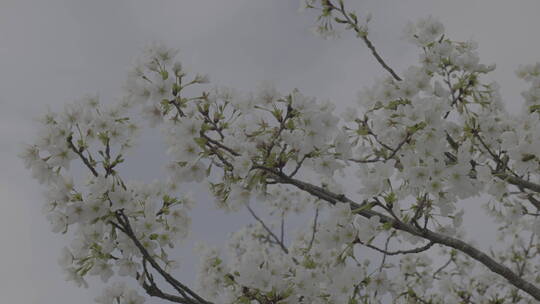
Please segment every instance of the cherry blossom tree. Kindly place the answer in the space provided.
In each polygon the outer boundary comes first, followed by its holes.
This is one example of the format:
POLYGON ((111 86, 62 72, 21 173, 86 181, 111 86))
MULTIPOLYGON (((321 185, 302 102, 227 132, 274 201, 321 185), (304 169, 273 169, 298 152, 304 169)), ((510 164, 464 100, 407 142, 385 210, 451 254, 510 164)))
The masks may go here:
POLYGON ((25 147, 21 157, 35 178, 47 188, 45 211, 54 233, 70 233, 72 243, 62 251, 60 262, 69 280, 86 287, 87 276, 99 276, 105 283, 113 276, 130 277, 109 285, 96 302, 142 304, 147 296, 184 304, 251 303, 538 303, 540 299, 540 156, 540 64, 520 67, 516 75, 532 85, 522 94, 526 104, 518 115, 506 112, 496 83, 487 83, 483 80, 496 66, 481 64, 474 41, 453 41, 440 22, 430 16, 406 26, 405 37, 420 50, 419 61, 403 71, 395 71, 370 40, 368 24, 372 16, 349 10, 342 0, 304 0, 302 6, 318 13, 316 32, 328 38, 340 30, 351 30, 388 74, 359 93, 357 105, 338 115, 333 104, 303 95, 299 90, 283 93, 268 85, 251 94, 210 86, 206 75, 188 73, 177 58, 177 52, 161 44, 152 45, 128 76, 125 99, 113 104, 103 104, 94 96, 65 106, 63 112, 43 114, 37 141, 25 147), (215 199, 215 206, 228 212, 247 210, 252 217, 248 226, 231 234, 224 249, 201 245, 197 286, 191 287, 174 276, 176 262, 170 255, 173 247, 189 235, 192 205, 201 203, 182 192, 182 183, 203 183, 215 199), (142 126, 159 127, 167 145, 167 177, 150 184, 125 179, 122 174, 126 152, 132 149, 142 126), (476 201, 496 223, 498 242, 485 252, 465 240, 464 211, 459 202, 467 199, 476 201), (297 213, 306 223, 293 235, 285 226, 286 218, 297 213))

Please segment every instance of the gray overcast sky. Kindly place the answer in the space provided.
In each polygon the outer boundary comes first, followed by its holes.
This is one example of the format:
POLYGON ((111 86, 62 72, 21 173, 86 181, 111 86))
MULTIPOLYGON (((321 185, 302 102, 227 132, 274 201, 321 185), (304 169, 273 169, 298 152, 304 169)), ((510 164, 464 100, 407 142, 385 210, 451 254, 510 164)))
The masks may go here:
MULTIPOLYGON (((214 83, 251 91, 260 81, 271 80, 283 91, 297 87, 309 95, 333 100, 341 105, 351 104, 360 88, 371 84, 373 78, 384 75, 366 49, 349 32, 337 41, 325 41, 311 34, 309 28, 315 24, 312 13, 298 14, 298 0, 117 0, 0 0, 0 170, 0 303, 47 304, 91 303, 103 286, 100 282, 88 290, 75 288, 73 284, 65 282, 56 261, 61 248, 68 243, 64 236, 52 234, 44 217, 40 212, 43 201, 42 190, 24 169, 20 160, 16 158, 21 143, 31 141, 36 126, 31 120, 50 105, 53 109, 89 93, 98 93, 105 103, 121 95, 121 87, 132 62, 141 52, 142 47, 152 41, 162 41, 181 50, 180 58, 192 70, 209 74, 214 83)), ((399 39, 402 28, 407 21, 431 14, 441 19, 453 39, 464 40, 471 38, 479 42, 482 61, 486 63, 496 62, 499 67, 492 78, 500 82, 507 106, 514 109, 522 102, 518 94, 524 86, 513 75, 518 64, 540 61, 540 45, 538 39, 540 1, 470 0, 389 0, 351 1, 360 12, 367 10, 373 13, 371 36, 385 58, 398 70, 416 62, 417 50, 399 39)), ((147 161, 152 152, 160 152, 158 139, 151 134, 144 137, 139 151, 132 156, 137 164, 130 172, 133 176, 142 178, 142 173, 150 172, 152 178, 158 176, 164 158, 152 156, 155 162, 147 161)), ((200 209, 197 214, 204 217, 204 223, 213 222, 213 227, 195 223, 197 234, 213 242, 223 236, 210 232, 224 226, 234 228, 237 224, 205 209, 200 209)), ((185 250, 186 261, 181 261, 182 265, 194 262, 189 250, 185 250)), ((488 230, 479 230, 476 235, 492 236, 488 230)), ((189 272, 179 276, 191 282, 189 272)), ((186 271, 194 269, 187 264, 186 271)))

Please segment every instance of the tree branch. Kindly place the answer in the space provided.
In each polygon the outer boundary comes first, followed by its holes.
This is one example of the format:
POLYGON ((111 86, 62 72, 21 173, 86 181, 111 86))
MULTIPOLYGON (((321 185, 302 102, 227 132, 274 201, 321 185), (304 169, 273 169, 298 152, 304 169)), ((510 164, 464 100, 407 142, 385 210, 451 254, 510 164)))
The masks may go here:
POLYGON ((388 71, 395 80, 400 81, 402 80, 397 74, 384 60, 378 52, 372 42, 370 41, 366 32, 359 28, 357 20, 352 20, 350 16, 345 9, 343 1, 342 3, 341 1, 339 7, 331 3, 331 1, 327 1, 327 4, 333 9, 339 12, 342 16, 348 25, 352 27, 357 34, 358 37, 360 37, 371 52, 379 64, 387 71, 388 71))
MULTIPOLYGON (((535 192, 540 194, 540 185, 531 182, 523 179, 507 166, 509 165, 491 150, 491 149, 485 142, 480 135, 477 129, 473 134, 492 158, 497 164, 497 168, 493 174, 493 175, 506 182, 516 186, 523 192, 525 193, 524 189, 528 189, 535 192), (512 175, 505 173, 507 169, 512 175)), ((536 200, 532 195, 528 194, 528 200, 540 211, 540 201, 536 200)))
POLYGON ((461 240, 426 229, 419 229, 412 225, 390 217, 379 212, 368 209, 359 209, 366 204, 367 203, 359 204, 353 201, 342 194, 336 194, 317 186, 289 177, 284 174, 263 166, 255 166, 256 169, 262 170, 272 175, 275 180, 284 184, 292 185, 332 204, 339 202, 348 203, 352 209, 356 209, 361 210, 356 213, 369 219, 374 216, 379 216, 382 223, 390 223, 394 229, 404 231, 423 238, 437 244, 441 244, 458 250, 481 263, 489 269, 507 279, 510 284, 522 290, 536 299, 540 301, 540 289, 531 283, 525 280, 503 264, 499 263, 489 256, 471 245, 461 240))
POLYGON ((379 248, 370 244, 362 242, 358 239, 354 242, 359 243, 367 247, 390 256, 397 255, 416 253, 419 253, 427 250, 431 248, 434 244, 435 243, 430 241, 430 242, 424 246, 411 249, 407 250, 389 251, 382 249, 379 248))
MULTIPOLYGON (((144 276, 148 279, 149 283, 146 282, 146 278, 142 280, 142 287, 146 290, 147 294, 151 296, 156 297, 167 300, 172 302, 186 304, 190 304, 194 302, 187 300, 182 297, 175 296, 164 292, 158 287, 154 280, 152 275, 149 272, 147 268, 147 262, 145 258, 143 258, 143 264, 144 276)), ((139 281, 143 275, 137 273, 137 278, 139 281)))
POLYGON ((175 289, 182 295, 182 298, 185 303, 194 304, 213 304, 210 302, 205 300, 189 288, 177 280, 164 270, 155 260, 141 243, 133 231, 128 218, 121 210, 117 210, 115 214, 116 218, 125 231, 123 231, 134 243, 139 250, 142 255, 159 274, 175 289))
POLYGON ((80 150, 75 147, 72 141, 72 136, 70 135, 67 139, 68 146, 80 157, 84 164, 85 164, 95 177, 96 177, 99 175, 95 169, 91 164, 89 160, 85 157, 83 153, 81 153, 85 150, 80 150))

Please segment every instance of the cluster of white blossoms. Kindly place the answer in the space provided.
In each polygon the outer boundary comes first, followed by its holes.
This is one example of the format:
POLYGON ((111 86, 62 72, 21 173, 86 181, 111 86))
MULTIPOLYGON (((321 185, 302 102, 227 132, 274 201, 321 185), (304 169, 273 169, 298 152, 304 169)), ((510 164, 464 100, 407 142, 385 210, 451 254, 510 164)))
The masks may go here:
MULTIPOLYGON (((193 203, 189 195, 177 196, 176 183, 158 181, 148 184, 132 181, 124 181, 117 168, 124 162, 125 153, 133 144, 140 129, 133 120, 131 111, 135 104, 131 96, 111 106, 102 106, 97 97, 93 96, 66 106, 60 114, 49 113, 40 119, 42 126, 35 144, 26 146, 21 154, 25 164, 39 182, 47 186, 45 211, 53 232, 71 233, 73 237, 71 245, 65 248, 59 263, 65 269, 68 279, 80 286, 87 286, 86 275, 99 276, 105 283, 115 274, 136 278, 141 278, 147 254, 158 260, 164 269, 173 269, 178 263, 168 258, 167 250, 188 236, 191 222, 188 213, 193 203), (80 160, 76 171, 71 165, 74 159, 80 160), (86 173, 77 175, 82 169, 86 173), (136 238, 138 243, 133 242, 132 238, 136 238)), ((142 303, 142 298, 134 291, 124 292, 117 286, 105 292, 111 295, 101 298, 101 303, 112 303, 113 298, 122 298, 121 303, 142 303)))
MULTIPOLYGON (((176 58, 177 52, 162 45, 153 45, 129 75, 126 98, 112 106, 102 106, 94 96, 68 106, 59 114, 49 113, 42 119, 43 127, 35 144, 29 145, 21 155, 34 177, 48 187, 46 211, 54 232, 73 232, 73 243, 63 251, 61 262, 71 280, 86 286, 86 275, 99 276, 105 283, 114 275, 133 277, 148 295, 179 303, 209 304, 380 303, 389 298, 396 303, 533 303, 540 295, 533 283, 540 281, 539 254, 540 156, 540 65, 522 67, 518 74, 533 85, 523 95, 526 100, 525 110, 516 117, 505 112, 496 83, 483 84, 481 77, 495 68, 480 63, 474 42, 456 42, 445 36, 443 25, 432 16, 406 27, 406 38, 423 50, 418 64, 405 70, 400 78, 380 57, 376 58, 391 75, 359 93, 359 105, 341 116, 334 114, 334 104, 305 96, 296 89, 287 95, 266 84, 255 93, 243 94, 228 88, 199 89, 209 81, 207 75, 190 75, 176 58), (169 249, 190 234, 192 198, 178 193, 182 183, 206 182, 218 208, 231 213, 247 208, 257 222, 230 235, 226 257, 219 250, 202 247, 197 293, 171 275, 177 263, 169 258, 169 249), (160 127, 166 143, 169 160, 166 180, 149 184, 124 181, 119 172, 126 150, 132 146, 139 129, 136 117, 160 127), (498 225, 500 242, 487 255, 465 241, 463 199, 485 200, 484 207, 498 225), (308 211, 317 211, 289 243, 284 236, 284 221, 290 213, 305 220, 308 211), (281 234, 253 211, 250 203, 281 220, 281 234), (69 172, 83 169, 88 177, 79 179, 69 172), (158 284, 167 283, 175 295, 158 284), (69 165, 77 158, 77 170, 69 165)), ((342 1, 311 0, 306 7, 320 9, 323 30, 330 30, 333 22, 347 24, 377 54, 368 37, 367 22, 346 10, 342 1)), ((141 296, 119 284, 106 289, 98 303, 143 303, 141 296)))
POLYGON ((358 290, 363 289, 385 293, 390 289, 389 280, 377 281, 379 275, 385 276, 385 271, 372 277, 367 274, 367 264, 360 264, 353 260, 353 249, 351 244, 355 236, 355 228, 352 224, 352 216, 350 208, 345 204, 341 203, 328 209, 328 215, 317 227, 318 237, 314 237, 312 228, 300 233, 287 250, 276 250, 270 242, 261 243, 261 235, 266 234, 262 226, 249 226, 233 234, 228 244, 230 262, 227 265, 214 249, 205 249, 202 261, 202 271, 199 275, 200 280, 211 281, 211 285, 203 285, 202 292, 219 303, 234 303, 236 298, 247 303, 254 299, 260 303, 267 301, 283 303, 341 303, 357 297, 358 290), (336 231, 336 225, 344 227, 336 231))

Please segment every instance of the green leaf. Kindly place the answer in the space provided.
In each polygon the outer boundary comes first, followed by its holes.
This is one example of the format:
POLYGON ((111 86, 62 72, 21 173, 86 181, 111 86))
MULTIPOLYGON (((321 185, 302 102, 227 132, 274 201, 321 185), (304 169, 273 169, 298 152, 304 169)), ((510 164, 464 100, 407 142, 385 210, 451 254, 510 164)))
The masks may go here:
POLYGON ((316 264, 312 259, 308 258, 304 259, 304 260, 302 264, 304 267, 308 269, 312 269, 316 268, 316 264))
POLYGON ((174 83, 172 87, 172 90, 173 96, 177 96, 180 91, 181 91, 181 87, 176 83, 174 83))
POLYGON ((213 262, 212 265, 214 267, 219 266, 222 262, 222 260, 218 257, 216 257, 213 262))
POLYGON ((83 199, 82 200, 82 195, 79 193, 77 193, 72 196, 72 201, 82 201, 83 199))
POLYGON ((169 74, 166 70, 162 70, 161 73, 162 79, 164 80, 168 79, 169 74))
POLYGON ((204 147, 206 145, 207 141, 206 139, 201 137, 196 137, 198 138, 194 138, 194 140, 199 146, 204 147))
POLYGON ((366 127, 363 126, 359 128, 356 132, 357 134, 361 136, 365 136, 369 134, 369 129, 366 127))
POLYGON ((529 113, 531 113, 535 112, 540 111, 540 105, 533 105, 529 107, 529 113))
POLYGON ((523 153, 521 161, 526 162, 534 159, 537 157, 533 154, 524 154, 523 153))
POLYGON ((355 24, 358 23, 358 19, 357 15, 353 12, 351 12, 347 15, 351 16, 349 17, 352 18, 355 24))
POLYGON ((294 130, 295 126, 293 120, 289 119, 286 124, 286 128, 290 130, 294 130))
POLYGON ((110 140, 109 139, 107 132, 101 132, 99 133, 98 134, 98 138, 104 146, 108 144, 106 143, 110 140))
POLYGON ((351 210, 351 212, 352 214, 356 214, 366 210, 369 210, 376 204, 372 203, 368 203, 358 208, 351 210))
POLYGON ((411 134, 423 129, 427 126, 427 123, 425 122, 421 122, 419 123, 418 123, 413 126, 409 126, 408 128, 408 132, 411 134))
POLYGON ((233 285, 235 284, 234 277, 230 274, 226 274, 224 277, 225 285, 233 285))
POLYGON ((392 203, 396 202, 397 198, 396 194, 393 192, 392 192, 387 195, 383 197, 386 203, 389 205, 394 204, 392 203))
POLYGON ((396 110, 399 105, 408 105, 412 103, 408 100, 404 99, 398 99, 396 100, 391 101, 384 107, 387 109, 396 110))
POLYGON ((390 230, 393 226, 392 222, 385 222, 382 227, 385 230, 390 230))

